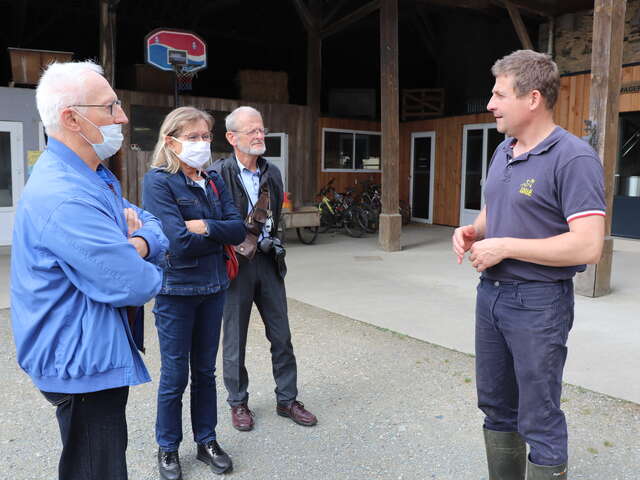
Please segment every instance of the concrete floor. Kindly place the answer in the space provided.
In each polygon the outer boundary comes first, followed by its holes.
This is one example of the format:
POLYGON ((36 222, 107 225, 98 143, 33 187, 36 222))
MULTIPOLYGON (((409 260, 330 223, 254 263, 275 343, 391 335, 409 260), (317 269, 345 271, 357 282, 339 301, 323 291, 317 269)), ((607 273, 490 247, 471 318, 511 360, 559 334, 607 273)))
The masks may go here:
MULTIPOLYGON (((404 228, 402 239, 403 251, 387 253, 377 249, 377 236, 355 239, 339 234, 322 234, 315 245, 308 246, 298 243, 293 231, 289 231, 287 292, 288 296, 309 304, 384 328, 473 355, 475 292, 478 275, 468 263, 457 264, 451 251, 450 240, 453 228, 415 224, 404 228)), ((611 294, 597 299, 576 296, 576 315, 569 341, 569 354, 564 378, 566 382, 640 404, 640 384, 637 380, 640 367, 640 241, 615 239, 611 294)))

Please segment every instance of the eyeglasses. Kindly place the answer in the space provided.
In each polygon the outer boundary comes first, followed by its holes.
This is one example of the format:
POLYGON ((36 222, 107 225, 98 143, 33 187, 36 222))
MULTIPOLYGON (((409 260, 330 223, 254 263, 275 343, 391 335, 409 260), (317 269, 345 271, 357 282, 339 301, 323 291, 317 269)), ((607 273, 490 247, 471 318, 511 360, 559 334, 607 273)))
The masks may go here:
POLYGON ((192 142, 196 142, 200 140, 207 142, 212 142, 213 138, 213 133, 206 133, 202 135, 195 134, 187 135, 179 135, 179 138, 185 138, 187 141, 192 142))
POLYGON ((122 108, 122 104, 121 100, 118 99, 116 100, 110 104, 105 105, 87 104, 83 104, 85 105, 79 104, 71 105, 68 107, 100 107, 104 108, 108 111, 109 115, 113 116, 114 107, 118 106, 116 107, 122 108))
POLYGON ((265 136, 271 131, 267 128, 255 128, 255 129, 248 131, 243 131, 245 132, 239 131, 233 131, 234 133, 241 134, 249 136, 257 136, 261 133, 264 137, 265 136))

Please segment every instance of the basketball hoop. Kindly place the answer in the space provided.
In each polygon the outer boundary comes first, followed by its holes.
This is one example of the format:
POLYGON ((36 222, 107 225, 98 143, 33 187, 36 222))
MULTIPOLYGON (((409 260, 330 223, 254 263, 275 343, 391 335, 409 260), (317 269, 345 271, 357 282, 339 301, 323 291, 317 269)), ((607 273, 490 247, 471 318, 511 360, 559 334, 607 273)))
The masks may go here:
POLYGON ((207 67, 207 50, 205 42, 196 33, 173 29, 157 28, 145 36, 145 61, 158 69, 166 71, 173 71, 175 75, 174 90, 174 106, 179 106, 179 93, 188 91, 192 91, 192 83, 196 72, 207 67))

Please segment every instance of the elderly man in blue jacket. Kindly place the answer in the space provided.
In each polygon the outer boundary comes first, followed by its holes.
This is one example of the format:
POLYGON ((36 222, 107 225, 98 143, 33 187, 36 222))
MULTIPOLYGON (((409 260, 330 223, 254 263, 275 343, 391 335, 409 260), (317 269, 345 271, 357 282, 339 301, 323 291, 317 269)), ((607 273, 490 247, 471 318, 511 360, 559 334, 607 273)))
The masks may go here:
POLYGON ((91 62, 51 64, 41 77, 36 93, 37 107, 49 137, 48 147, 39 159, 26 186, 17 211, 14 228, 11 267, 11 301, 13 329, 18 361, 49 402, 55 406, 63 446, 59 466, 59 478, 65 480, 121 480, 127 478, 126 458, 127 432, 125 411, 129 387, 151 380, 135 345, 128 316, 132 306, 140 306, 154 297, 161 287, 162 272, 156 263, 169 245, 157 219, 122 198, 119 182, 101 162, 117 152, 122 142, 121 126, 128 120, 114 91, 102 75, 102 68, 91 62))

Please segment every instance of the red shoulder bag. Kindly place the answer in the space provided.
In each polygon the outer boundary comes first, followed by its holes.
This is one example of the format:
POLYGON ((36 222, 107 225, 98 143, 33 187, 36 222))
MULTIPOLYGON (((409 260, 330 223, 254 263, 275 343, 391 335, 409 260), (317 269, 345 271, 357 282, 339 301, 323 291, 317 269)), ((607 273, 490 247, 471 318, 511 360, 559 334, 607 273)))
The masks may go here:
MULTIPOLYGON (((239 268, 239 265, 235 250, 234 250, 233 246, 227 244, 222 247, 227 258, 226 263, 226 268, 228 276, 230 281, 234 280, 237 276, 239 268)), ((218 190, 213 180, 209 179, 209 182, 216 196, 220 198, 218 190)))

